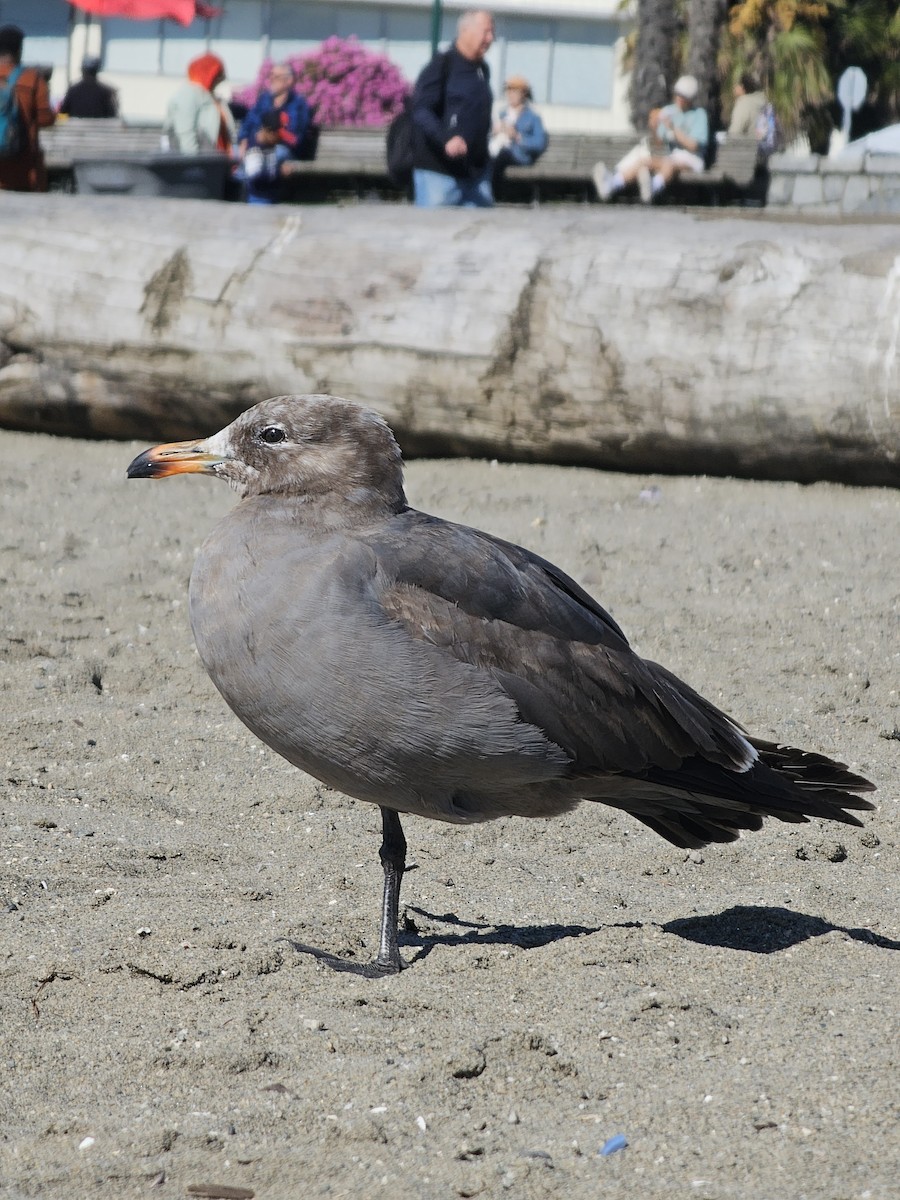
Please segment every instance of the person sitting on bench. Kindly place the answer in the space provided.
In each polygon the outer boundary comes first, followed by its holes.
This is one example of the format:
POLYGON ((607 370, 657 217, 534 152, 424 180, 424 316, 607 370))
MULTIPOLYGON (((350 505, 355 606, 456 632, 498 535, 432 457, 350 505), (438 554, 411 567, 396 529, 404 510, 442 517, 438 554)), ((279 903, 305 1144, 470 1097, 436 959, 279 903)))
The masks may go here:
POLYGON ((709 124, 706 110, 695 105, 699 87, 695 76, 685 75, 676 80, 673 90, 673 102, 661 109, 651 110, 648 126, 657 146, 652 148, 642 143, 629 152, 617 165, 614 171, 609 171, 602 161, 595 166, 592 173, 599 198, 606 202, 633 183, 637 182, 642 203, 651 203, 683 171, 701 173, 705 168, 705 158, 709 135, 709 124))

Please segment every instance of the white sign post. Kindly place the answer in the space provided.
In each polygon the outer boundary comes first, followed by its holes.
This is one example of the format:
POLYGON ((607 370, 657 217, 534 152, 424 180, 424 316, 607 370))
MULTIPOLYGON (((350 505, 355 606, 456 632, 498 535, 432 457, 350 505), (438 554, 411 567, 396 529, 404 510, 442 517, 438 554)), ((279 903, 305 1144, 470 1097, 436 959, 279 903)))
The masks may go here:
POLYGON ((851 124, 852 113, 858 111, 865 99, 867 92, 867 77, 860 67, 851 66, 845 70, 838 81, 837 88, 837 97, 843 111, 842 126, 842 133, 849 139, 851 124))

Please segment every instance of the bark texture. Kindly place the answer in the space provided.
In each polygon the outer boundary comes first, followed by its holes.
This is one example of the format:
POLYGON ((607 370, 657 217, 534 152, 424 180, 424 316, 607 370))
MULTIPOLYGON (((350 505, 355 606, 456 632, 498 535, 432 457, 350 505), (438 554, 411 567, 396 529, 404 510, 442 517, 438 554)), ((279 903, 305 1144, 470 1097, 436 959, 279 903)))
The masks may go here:
POLYGON ((900 228, 895 224, 807 224, 751 216, 710 218, 663 210, 418 211, 397 206, 258 210, 207 202, 9 195, 0 210, 5 269, 0 276, 0 425, 69 435, 160 440, 212 433, 257 400, 276 394, 327 391, 370 403, 391 421, 407 454, 474 454, 627 469, 900 484, 900 228))
POLYGON ((651 109, 665 105, 671 100, 671 88, 676 78, 675 45, 678 23, 674 0, 638 0, 637 13, 637 35, 635 49, 635 61, 631 79, 629 96, 632 123, 637 130, 644 132, 651 109))
POLYGON ((714 130, 719 127, 722 107, 718 63, 718 55, 722 29, 727 13, 727 0, 688 0, 688 44, 687 71, 697 77, 700 89, 696 103, 707 110, 710 121, 710 129, 714 130))

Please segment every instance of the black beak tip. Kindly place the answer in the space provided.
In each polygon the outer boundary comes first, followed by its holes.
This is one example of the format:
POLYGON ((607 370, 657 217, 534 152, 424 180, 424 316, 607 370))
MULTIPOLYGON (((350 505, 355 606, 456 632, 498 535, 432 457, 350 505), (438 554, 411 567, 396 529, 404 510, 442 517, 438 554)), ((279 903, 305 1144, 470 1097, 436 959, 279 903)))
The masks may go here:
POLYGON ((159 472, 158 464, 150 458, 150 451, 148 450, 137 456, 129 465, 126 472, 127 479, 148 478, 154 478, 158 476, 159 472))

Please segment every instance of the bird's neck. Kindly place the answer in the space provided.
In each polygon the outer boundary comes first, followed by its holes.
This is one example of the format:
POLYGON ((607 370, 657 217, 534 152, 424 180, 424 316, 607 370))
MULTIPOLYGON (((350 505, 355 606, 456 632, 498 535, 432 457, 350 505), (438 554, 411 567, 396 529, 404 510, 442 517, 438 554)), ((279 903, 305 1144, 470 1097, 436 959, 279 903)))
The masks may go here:
POLYGON ((248 497, 242 502, 248 512, 267 521, 301 526, 306 530, 320 530, 324 533, 364 528, 391 518, 407 507, 405 495, 401 492, 392 502, 386 502, 385 497, 375 489, 359 487, 346 492, 320 492, 315 494, 265 493, 248 497))

